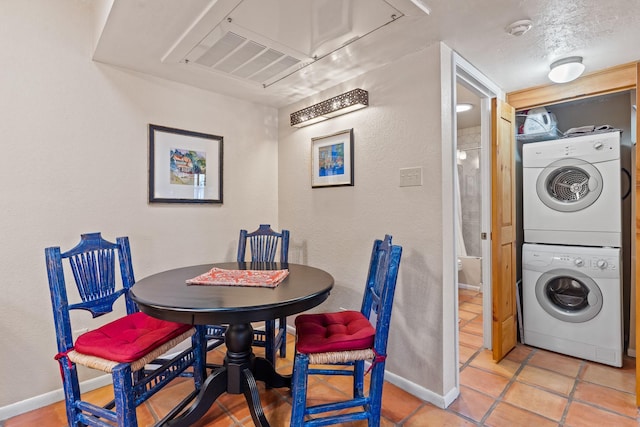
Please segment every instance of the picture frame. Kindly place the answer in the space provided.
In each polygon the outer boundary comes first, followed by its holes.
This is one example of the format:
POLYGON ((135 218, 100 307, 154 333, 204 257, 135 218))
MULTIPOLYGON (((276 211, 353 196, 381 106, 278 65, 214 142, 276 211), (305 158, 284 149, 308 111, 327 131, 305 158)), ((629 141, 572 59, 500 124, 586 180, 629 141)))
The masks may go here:
POLYGON ((348 129, 328 135, 312 138, 311 171, 311 184, 312 188, 345 186, 354 186, 354 146, 353 129, 348 129))
POLYGON ((157 125, 149 124, 149 162, 148 197, 149 203, 168 203, 223 204, 223 137, 215 135, 157 125))

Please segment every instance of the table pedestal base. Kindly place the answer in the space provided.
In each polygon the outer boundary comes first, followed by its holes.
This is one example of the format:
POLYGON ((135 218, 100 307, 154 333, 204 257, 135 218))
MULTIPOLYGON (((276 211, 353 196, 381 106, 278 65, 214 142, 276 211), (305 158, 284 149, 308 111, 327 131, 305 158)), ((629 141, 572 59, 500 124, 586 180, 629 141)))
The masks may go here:
POLYGON ((259 427, 268 427, 269 425, 264 414, 260 400, 256 380, 263 381, 269 387, 277 388, 284 387, 291 387, 291 377, 278 374, 270 362, 263 358, 255 356, 252 351, 253 331, 251 324, 236 324, 229 326, 225 334, 225 342, 227 350, 223 366, 215 368, 204 383, 193 405, 182 415, 167 422, 166 426, 188 427, 193 424, 205 414, 220 395, 225 392, 232 394, 244 394, 249 407, 254 424, 259 427))

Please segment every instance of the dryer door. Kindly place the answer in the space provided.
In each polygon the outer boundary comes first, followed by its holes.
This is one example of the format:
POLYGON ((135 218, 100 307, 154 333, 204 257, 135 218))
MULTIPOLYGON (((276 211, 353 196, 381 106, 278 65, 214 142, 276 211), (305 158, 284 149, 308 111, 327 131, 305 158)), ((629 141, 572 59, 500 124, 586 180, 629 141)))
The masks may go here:
POLYGON ((555 269, 542 274, 536 282, 535 292, 538 303, 548 314, 562 321, 577 323, 585 322, 594 318, 602 308, 603 300, 602 293, 595 281, 581 272, 568 269, 555 269))
POLYGON ((554 210, 562 212, 573 212, 581 210, 593 204, 601 194, 603 186, 602 176, 595 166, 581 159, 566 158, 555 161, 541 171, 536 183, 536 190, 539 198, 545 205, 554 210))

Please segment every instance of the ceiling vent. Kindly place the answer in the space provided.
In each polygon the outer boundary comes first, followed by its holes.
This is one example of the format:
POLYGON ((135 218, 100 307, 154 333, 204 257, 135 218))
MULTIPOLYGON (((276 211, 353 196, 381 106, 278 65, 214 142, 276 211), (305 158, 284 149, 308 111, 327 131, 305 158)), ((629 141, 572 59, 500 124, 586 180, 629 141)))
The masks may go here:
POLYGON ((267 87, 346 46, 404 15, 385 0, 211 0, 209 4, 170 48, 162 58, 164 64, 187 64, 192 67, 224 75, 249 84, 267 87))
POLYGON ((284 46, 280 46, 275 42, 228 22, 223 22, 216 27, 185 56, 182 62, 203 67, 209 70, 233 76, 237 78, 248 80, 264 85, 281 75, 307 64, 313 59, 284 46))

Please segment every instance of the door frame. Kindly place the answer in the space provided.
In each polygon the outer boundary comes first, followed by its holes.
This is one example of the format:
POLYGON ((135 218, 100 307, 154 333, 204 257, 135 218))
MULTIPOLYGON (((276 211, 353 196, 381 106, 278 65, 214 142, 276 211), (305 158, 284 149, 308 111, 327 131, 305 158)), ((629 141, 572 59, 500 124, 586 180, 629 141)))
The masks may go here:
MULTIPOLYGON (((482 202, 481 211, 481 230, 489 236, 491 229, 491 161, 490 157, 491 135, 491 98, 505 99, 505 93, 471 64, 455 52, 453 56, 454 66, 454 103, 456 98, 455 87, 457 83, 462 82, 478 93, 481 100, 481 182, 482 186, 481 195, 482 202)), ((487 285, 491 283, 491 239, 489 237, 481 241, 482 251, 483 315, 483 346, 488 349, 492 348, 491 324, 492 320, 492 288, 487 285)), ((457 148, 457 120, 454 112, 454 148, 457 148)), ((455 269, 457 279, 457 263, 455 269)))
MULTIPOLYGON (((481 99, 481 148, 480 156, 482 189, 481 230, 490 236, 491 224, 491 158, 490 154, 491 140, 491 98, 505 99, 505 93, 495 83, 490 80, 469 62, 455 52, 452 52, 452 89, 452 111, 451 130, 453 146, 449 152, 451 157, 447 162, 453 169, 451 176, 453 181, 457 172, 456 164, 457 134, 457 120, 455 110, 455 103, 457 98, 456 87, 459 82, 475 91, 481 99)), ((490 349, 492 345, 491 327, 492 323, 492 297, 491 286, 485 286, 491 283, 491 239, 482 240, 482 271, 483 293, 483 346, 490 349)), ((454 366, 455 378, 455 387, 459 391, 459 341, 458 318, 457 259, 457 249, 454 242, 451 258, 445 256, 443 268, 452 272, 455 304, 454 316, 455 332, 454 366)), ((445 215, 448 219, 447 227, 454 232, 450 235, 455 236, 455 215, 445 215)), ((458 208, 456 198, 452 192, 449 199, 453 214, 458 208)))

